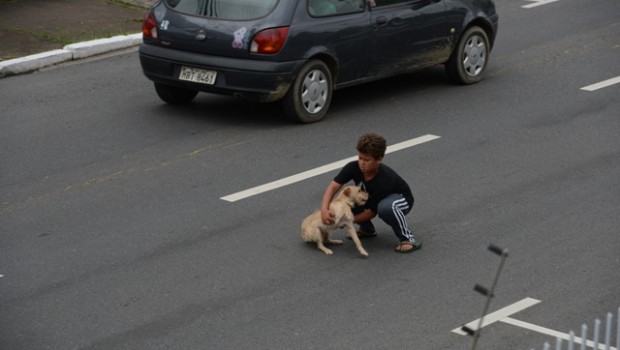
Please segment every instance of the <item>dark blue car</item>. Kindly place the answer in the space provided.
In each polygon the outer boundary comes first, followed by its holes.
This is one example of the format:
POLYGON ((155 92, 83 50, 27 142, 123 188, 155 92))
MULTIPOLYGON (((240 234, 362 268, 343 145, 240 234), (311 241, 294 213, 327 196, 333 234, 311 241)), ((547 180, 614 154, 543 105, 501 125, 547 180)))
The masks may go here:
POLYGON ((460 84, 473 84, 482 79, 497 32, 498 20, 493 0, 160 0, 148 11, 143 23, 144 43, 140 46, 139 55, 144 74, 154 82, 156 92, 163 101, 173 104, 189 103, 200 91, 218 94, 232 95, 252 100, 265 102, 281 100, 286 116, 297 122, 308 123, 319 121, 326 115, 334 90, 443 63, 450 79, 460 84))

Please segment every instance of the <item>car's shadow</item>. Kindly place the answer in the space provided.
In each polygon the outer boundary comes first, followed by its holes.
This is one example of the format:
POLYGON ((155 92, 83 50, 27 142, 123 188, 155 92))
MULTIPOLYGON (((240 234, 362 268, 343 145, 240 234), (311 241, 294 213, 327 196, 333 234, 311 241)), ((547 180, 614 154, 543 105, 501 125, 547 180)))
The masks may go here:
POLYGON ((336 91, 332 100, 331 113, 335 110, 345 109, 353 105, 358 106, 365 103, 370 104, 404 96, 414 96, 419 93, 430 89, 439 88, 453 85, 448 79, 442 65, 415 72, 378 80, 371 82, 342 89, 336 91))
POLYGON ((199 93, 191 103, 182 105, 170 105, 162 102, 154 108, 155 114, 176 118, 203 124, 206 122, 211 126, 247 126, 248 128, 281 126, 292 123, 287 121, 279 104, 275 103, 261 103, 253 102, 230 96, 223 96, 205 93, 199 93))
MULTIPOLYGON (((164 115, 168 118, 172 117, 202 123, 206 121, 213 126, 222 125, 235 126, 247 128, 266 128, 300 125, 286 119, 280 103, 259 103, 248 101, 234 97, 200 93, 190 104, 182 105, 169 105, 162 102, 153 109, 156 115, 164 115)), ((409 98, 429 89, 451 86, 442 66, 437 66, 417 72, 396 76, 342 89, 335 91, 331 104, 328 119, 337 118, 338 114, 351 108, 358 108, 364 104, 372 104, 404 96, 409 98)))

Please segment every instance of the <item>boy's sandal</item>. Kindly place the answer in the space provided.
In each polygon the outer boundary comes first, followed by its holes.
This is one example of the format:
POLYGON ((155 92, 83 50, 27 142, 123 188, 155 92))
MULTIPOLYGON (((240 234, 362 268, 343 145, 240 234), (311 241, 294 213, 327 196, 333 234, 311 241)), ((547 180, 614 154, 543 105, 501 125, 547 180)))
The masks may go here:
POLYGON ((395 249, 396 252, 401 253, 410 253, 417 250, 421 248, 422 244, 419 242, 414 243, 409 241, 401 241, 397 246, 395 249))

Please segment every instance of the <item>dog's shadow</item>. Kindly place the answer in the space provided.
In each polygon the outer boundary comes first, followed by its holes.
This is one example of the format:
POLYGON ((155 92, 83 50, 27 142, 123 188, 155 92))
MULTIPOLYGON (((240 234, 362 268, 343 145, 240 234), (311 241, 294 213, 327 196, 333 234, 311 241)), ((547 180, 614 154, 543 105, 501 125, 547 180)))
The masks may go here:
POLYGON ((342 244, 324 244, 333 251, 333 255, 328 255, 319 250, 315 242, 300 242, 305 246, 304 248, 310 253, 318 255, 319 257, 323 256, 327 258, 342 257, 350 258, 352 257, 364 260, 370 258, 374 255, 384 255, 377 253, 384 252, 392 245, 396 245, 396 243, 384 237, 377 236, 371 239, 360 239, 364 247, 369 254, 368 258, 364 256, 357 250, 354 241, 346 238, 346 231, 343 229, 338 229, 330 233, 330 238, 333 240, 339 240, 343 242, 342 244))

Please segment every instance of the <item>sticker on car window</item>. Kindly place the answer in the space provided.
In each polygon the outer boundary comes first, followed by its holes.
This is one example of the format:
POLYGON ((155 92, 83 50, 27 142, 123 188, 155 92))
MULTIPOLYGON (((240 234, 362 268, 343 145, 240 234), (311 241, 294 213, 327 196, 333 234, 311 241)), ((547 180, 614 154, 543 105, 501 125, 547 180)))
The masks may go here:
POLYGON ((248 47, 247 46, 247 40, 246 35, 247 31, 246 27, 242 27, 237 30, 233 33, 234 37, 234 39, 232 43, 232 47, 240 49, 248 47))

